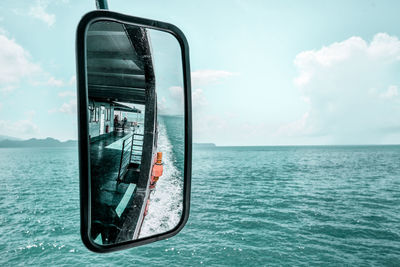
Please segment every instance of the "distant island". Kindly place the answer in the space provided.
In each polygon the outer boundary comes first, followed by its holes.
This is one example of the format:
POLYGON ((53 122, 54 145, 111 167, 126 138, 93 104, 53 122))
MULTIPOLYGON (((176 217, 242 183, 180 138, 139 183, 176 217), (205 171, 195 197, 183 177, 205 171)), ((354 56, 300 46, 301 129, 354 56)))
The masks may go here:
POLYGON ((21 139, 9 136, 4 135, 0 135, 0 141, 7 140, 14 140, 12 141, 17 140, 21 140, 21 139))
POLYGON ((29 147, 72 147, 77 146, 77 141, 75 140, 70 140, 63 142, 60 141, 56 139, 48 137, 49 138, 43 139, 38 139, 34 138, 27 140, 12 140, 8 139, 2 140, 0 142, 0 148, 8 148, 29 147))
POLYGON ((193 143, 193 147, 200 148, 212 148, 217 146, 213 143, 193 143))

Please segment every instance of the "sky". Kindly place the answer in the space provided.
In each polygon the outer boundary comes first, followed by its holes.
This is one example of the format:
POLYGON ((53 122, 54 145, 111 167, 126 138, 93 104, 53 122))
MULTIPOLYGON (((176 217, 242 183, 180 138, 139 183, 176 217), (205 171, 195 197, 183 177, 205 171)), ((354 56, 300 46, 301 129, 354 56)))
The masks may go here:
MULTIPOLYGON (((108 0, 109 8, 113 11, 172 23, 183 31, 189 41, 192 78, 193 126, 194 142, 212 142, 218 145, 324 145, 347 144, 400 144, 400 29, 400 1, 311 1, 223 1, 136 1, 108 0)), ((0 3, 0 134, 24 139, 52 137, 62 140, 77 138, 75 62, 75 30, 81 16, 95 8, 95 1, 30 1, 5 0, 0 3)))

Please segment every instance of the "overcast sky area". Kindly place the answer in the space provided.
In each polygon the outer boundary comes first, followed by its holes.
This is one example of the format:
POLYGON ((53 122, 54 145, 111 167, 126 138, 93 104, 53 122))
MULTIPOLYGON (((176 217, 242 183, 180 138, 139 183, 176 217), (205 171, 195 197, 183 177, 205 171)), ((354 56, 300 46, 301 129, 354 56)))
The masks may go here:
MULTIPOLYGON (((212 142, 218 145, 322 145, 345 144, 400 144, 400 15, 400 1, 249 1, 138 1, 108 0, 110 9, 117 12, 168 22, 177 25, 185 34, 189 43, 191 56, 194 142, 212 142)), ((0 134, 26 139, 52 137, 62 140, 77 139, 75 67, 75 29, 82 15, 95 8, 95 1, 22 1, 6 0, 0 3, 0 134)), ((165 89, 165 97, 177 95, 179 83, 165 89)))

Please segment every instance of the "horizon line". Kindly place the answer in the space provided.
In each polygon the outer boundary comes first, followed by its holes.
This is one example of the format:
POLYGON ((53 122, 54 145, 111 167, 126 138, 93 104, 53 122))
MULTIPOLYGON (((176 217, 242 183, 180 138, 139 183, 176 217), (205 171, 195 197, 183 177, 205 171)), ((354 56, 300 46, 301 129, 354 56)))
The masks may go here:
MULTIPOLYGON (((209 142, 194 142, 191 144, 196 145, 207 145, 211 144, 217 147, 291 147, 296 146, 300 147, 311 146, 317 147, 315 146, 399 146, 400 144, 400 143, 394 144, 395 143, 376 144, 378 143, 362 144, 274 144, 252 145, 218 145, 217 143, 209 142)), ((48 136, 48 137, 41 138, 33 137, 25 139, 10 136, 6 136, 11 138, 20 139, 18 140, 13 140, 6 138, 0 141, 0 142, 5 140, 12 141, 27 141, 32 139, 43 140, 48 139, 48 138, 56 140, 60 142, 77 141, 79 140, 77 139, 69 139, 63 140, 53 137, 48 136)))
POLYGON ((215 143, 201 143, 193 142, 193 144, 201 144, 199 145, 206 144, 212 144, 216 146, 217 147, 284 147, 303 146, 301 147, 310 146, 400 146, 400 143, 396 144, 387 143, 383 144, 378 144, 374 143, 368 144, 279 144, 259 145, 219 145, 215 143))

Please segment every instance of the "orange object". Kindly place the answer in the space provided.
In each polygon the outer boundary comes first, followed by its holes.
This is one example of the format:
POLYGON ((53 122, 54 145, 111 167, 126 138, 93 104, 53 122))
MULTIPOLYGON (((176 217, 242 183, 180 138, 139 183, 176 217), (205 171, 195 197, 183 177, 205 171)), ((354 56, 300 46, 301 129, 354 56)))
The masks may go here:
POLYGON ((162 176, 163 172, 162 156, 162 152, 157 152, 157 160, 155 164, 153 165, 152 176, 157 177, 157 181, 158 179, 158 177, 162 176))
POLYGON ((162 163, 162 152, 157 152, 157 162, 155 163, 160 164, 162 163))
POLYGON ((152 176, 157 177, 158 177, 162 176, 163 172, 163 165, 161 164, 156 164, 158 163, 154 164, 153 169, 152 176))
POLYGON ((150 189, 154 189, 157 181, 158 181, 160 176, 162 176, 163 172, 162 156, 162 152, 157 152, 157 157, 156 161, 153 166, 152 170, 152 174, 150 184, 150 189))

